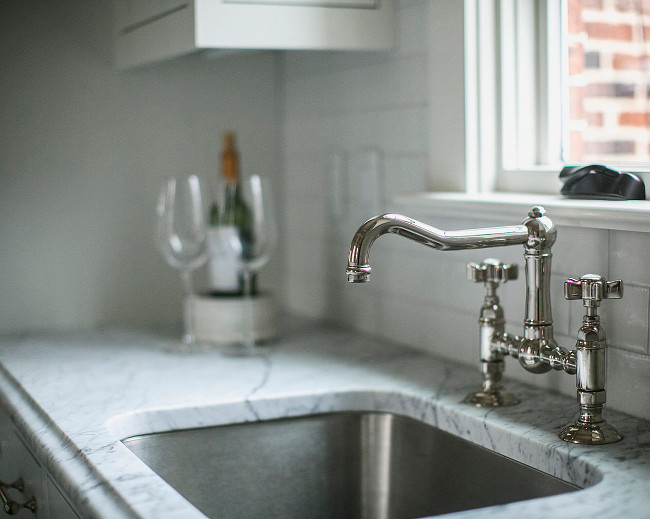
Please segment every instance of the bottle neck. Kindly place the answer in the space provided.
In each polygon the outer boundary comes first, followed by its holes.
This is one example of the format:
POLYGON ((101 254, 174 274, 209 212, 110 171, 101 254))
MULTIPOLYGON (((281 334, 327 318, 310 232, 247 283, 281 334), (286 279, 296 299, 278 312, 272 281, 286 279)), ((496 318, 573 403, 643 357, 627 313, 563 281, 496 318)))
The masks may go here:
POLYGON ((222 152, 221 161, 221 168, 222 176, 229 185, 237 185, 239 174, 239 162, 238 155, 235 149, 231 147, 232 148, 227 148, 222 152))
POLYGON ((243 213, 245 210, 240 192, 239 185, 235 183, 236 184, 226 184, 224 196, 224 204, 221 224, 240 228, 245 223, 243 220, 243 213))

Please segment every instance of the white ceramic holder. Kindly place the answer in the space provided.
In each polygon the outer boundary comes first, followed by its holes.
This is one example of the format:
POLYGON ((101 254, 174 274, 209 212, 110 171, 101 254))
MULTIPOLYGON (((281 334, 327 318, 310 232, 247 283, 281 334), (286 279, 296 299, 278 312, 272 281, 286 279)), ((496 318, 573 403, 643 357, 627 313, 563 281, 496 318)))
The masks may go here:
MULTIPOLYGON (((194 302, 195 334, 198 341, 223 345, 238 344, 245 342, 247 338, 251 338, 257 343, 269 342, 277 337, 277 316, 273 298, 270 293, 262 293, 250 298, 245 298, 240 296, 222 297, 195 295, 192 298, 194 302), (252 305, 248 309, 245 305, 252 305)), ((190 298, 186 298, 184 305, 185 318, 188 318, 188 306, 191 302, 190 298)))

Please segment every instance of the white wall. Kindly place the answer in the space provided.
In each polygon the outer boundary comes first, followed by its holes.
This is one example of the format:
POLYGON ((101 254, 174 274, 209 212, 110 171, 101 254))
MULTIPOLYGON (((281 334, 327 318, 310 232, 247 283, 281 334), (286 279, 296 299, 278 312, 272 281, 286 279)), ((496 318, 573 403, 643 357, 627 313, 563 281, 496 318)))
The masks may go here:
MULTIPOLYGON (((349 243, 356 228, 374 213, 400 211, 446 230, 521 223, 526 215, 517 221, 499 221, 491 217, 457 219, 400 206, 392 201, 395 194, 425 189, 429 183, 438 188, 463 187, 464 156, 462 99, 463 73, 452 73, 462 46, 462 2, 436 1, 429 34, 427 28, 429 1, 397 1, 397 47, 393 52, 375 54, 289 53, 285 56, 284 193, 287 279, 285 301, 293 311, 355 328, 365 333, 423 349, 469 364, 478 364, 477 319, 483 296, 483 286, 473 286, 465 277, 465 263, 493 256, 523 265, 521 247, 484 251, 439 253, 390 234, 374 243, 371 256, 373 273, 369 284, 346 284, 344 274, 349 243), (378 181, 383 195, 374 212, 364 206, 358 192, 364 180, 358 158, 371 149, 383 157, 378 181), (338 176, 332 164, 335 156, 347 158, 342 181, 349 187, 348 205, 330 194, 338 176), (436 45, 429 53, 428 42, 436 45), (441 41, 438 31, 446 31, 441 41)), ((648 347, 650 296, 650 277, 645 261, 650 245, 650 234, 561 227, 554 253, 552 285, 556 337, 562 346, 573 349, 582 314, 581 304, 563 300, 562 285, 565 278, 591 272, 625 281, 625 296, 621 301, 604 301, 601 312, 609 343, 608 405, 650 419, 650 359, 648 347)), ((508 358, 507 374, 529 383, 575 395, 575 378, 561 373, 532 375, 508 358)), ((524 280, 518 280, 500 289, 508 323, 508 331, 521 334, 524 302, 524 280)))
POLYGON ((154 247, 152 235, 155 194, 159 181, 170 174, 199 173, 206 178, 216 175, 222 131, 237 130, 245 170, 275 172, 278 157, 275 76, 275 55, 265 52, 216 60, 196 55, 134 72, 116 73, 111 63, 111 24, 109 3, 101 0, 29 1, 11 1, 0 4, 0 271, 0 332, 34 329, 89 327, 109 323, 139 325, 180 320, 181 285, 176 271, 166 265, 154 247))

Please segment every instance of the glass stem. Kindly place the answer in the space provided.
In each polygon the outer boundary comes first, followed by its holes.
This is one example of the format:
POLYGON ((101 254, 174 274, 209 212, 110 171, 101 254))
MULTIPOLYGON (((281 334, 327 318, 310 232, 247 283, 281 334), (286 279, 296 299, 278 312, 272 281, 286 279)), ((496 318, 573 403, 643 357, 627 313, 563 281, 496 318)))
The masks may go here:
POLYGON ((186 319, 184 324, 185 328, 183 337, 183 341, 185 344, 192 345, 196 343, 195 332, 195 313, 193 293, 191 272, 188 268, 181 270, 181 277, 183 284, 183 290, 184 298, 187 303, 187 308, 186 319))
POLYGON ((254 324, 253 306, 252 281, 252 276, 251 272, 247 267, 242 270, 242 284, 245 310, 243 314, 244 319, 243 328, 243 342, 245 349, 251 352, 255 347, 254 324))

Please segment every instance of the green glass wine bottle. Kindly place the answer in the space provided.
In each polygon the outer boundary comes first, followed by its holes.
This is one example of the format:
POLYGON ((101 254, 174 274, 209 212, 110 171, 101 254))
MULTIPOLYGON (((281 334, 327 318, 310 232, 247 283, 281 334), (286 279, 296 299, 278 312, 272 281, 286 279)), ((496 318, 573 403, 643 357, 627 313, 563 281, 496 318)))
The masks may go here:
MULTIPOLYGON (((232 235, 227 233, 236 233, 241 241, 243 260, 251 258, 253 241, 252 230, 252 214, 241 194, 239 183, 239 158, 235 144, 235 133, 227 132, 224 136, 224 143, 221 158, 221 174, 225 182, 225 191, 221 211, 215 201, 211 209, 211 223, 214 229, 218 229, 222 241, 231 239, 232 235)), ((236 257, 234 264, 226 251, 222 251, 221 257, 213 267, 221 269, 221 272, 214 272, 213 279, 220 278, 227 282, 220 287, 213 286, 213 295, 242 295, 244 290, 244 281, 237 264, 236 257), (236 287, 233 286, 233 279, 236 279, 236 287)), ((257 291, 257 284, 256 275, 252 274, 250 282, 251 295, 255 295, 257 291)))

